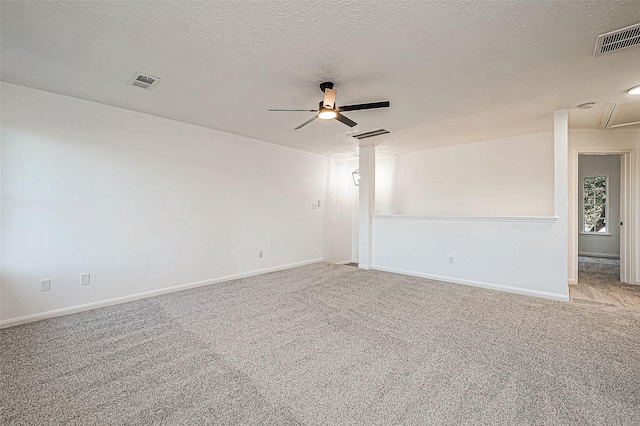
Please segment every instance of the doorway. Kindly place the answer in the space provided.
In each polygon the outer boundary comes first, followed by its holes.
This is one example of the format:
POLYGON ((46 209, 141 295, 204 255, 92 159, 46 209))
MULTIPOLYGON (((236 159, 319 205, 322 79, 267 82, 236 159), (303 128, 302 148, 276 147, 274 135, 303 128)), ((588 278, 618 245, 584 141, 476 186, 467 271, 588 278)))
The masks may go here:
POLYGON ((621 279, 621 250, 622 199, 621 195, 623 158, 622 154, 579 154, 578 159, 578 215, 577 219, 578 261, 578 281, 589 284, 610 284, 619 283, 621 279))

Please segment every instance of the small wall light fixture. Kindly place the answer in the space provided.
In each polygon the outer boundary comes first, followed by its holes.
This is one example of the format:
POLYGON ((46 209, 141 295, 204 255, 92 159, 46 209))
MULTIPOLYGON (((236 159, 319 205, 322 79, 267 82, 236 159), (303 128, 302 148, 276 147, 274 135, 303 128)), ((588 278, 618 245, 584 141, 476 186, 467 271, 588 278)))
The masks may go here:
POLYGON ((359 168, 352 173, 352 175, 354 183, 355 186, 359 186, 360 180, 359 168))

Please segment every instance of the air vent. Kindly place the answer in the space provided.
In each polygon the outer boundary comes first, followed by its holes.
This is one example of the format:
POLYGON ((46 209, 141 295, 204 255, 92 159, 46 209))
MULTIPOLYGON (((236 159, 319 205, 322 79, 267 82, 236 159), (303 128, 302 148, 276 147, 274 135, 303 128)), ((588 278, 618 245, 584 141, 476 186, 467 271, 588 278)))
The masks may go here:
POLYGON ((633 46, 640 45, 640 24, 636 24, 628 27, 600 35, 597 40, 594 56, 599 56, 633 46))
POLYGON ((357 133, 348 135, 352 137, 360 140, 368 138, 382 135, 391 133, 391 131, 387 129, 383 128, 380 128, 375 130, 357 133))
POLYGON ((134 86, 139 87, 145 89, 150 89, 157 85, 160 81, 159 78, 148 75, 138 72, 136 72, 128 84, 134 86))

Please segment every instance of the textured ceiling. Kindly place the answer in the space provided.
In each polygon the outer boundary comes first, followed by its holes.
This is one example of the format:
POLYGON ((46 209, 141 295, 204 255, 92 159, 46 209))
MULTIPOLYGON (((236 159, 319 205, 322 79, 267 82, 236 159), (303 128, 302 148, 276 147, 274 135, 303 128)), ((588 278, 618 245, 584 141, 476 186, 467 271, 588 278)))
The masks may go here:
POLYGON ((640 47, 635 47, 600 57, 593 57, 596 35, 640 22, 640 9, 638 1, 522 1, 518 2, 338 1, 272 1, 72 2, 1 2, 1 79, 5 81, 191 123, 319 153, 351 155, 357 151, 357 142, 345 134, 385 126, 396 132, 381 139, 380 149, 387 152, 430 148, 551 129, 552 111, 570 107, 570 126, 597 128, 607 102, 626 99, 625 89, 640 84, 640 47), (335 81, 339 105, 390 99, 391 109, 347 113, 359 126, 351 129, 335 121, 317 121, 299 131, 291 130, 310 116, 303 112, 279 113, 266 111, 270 108, 315 108, 323 96, 317 85, 324 80, 335 81), (136 70, 163 78, 151 92, 126 85, 136 70), (595 109, 583 111, 572 107, 587 101, 597 101, 595 109))

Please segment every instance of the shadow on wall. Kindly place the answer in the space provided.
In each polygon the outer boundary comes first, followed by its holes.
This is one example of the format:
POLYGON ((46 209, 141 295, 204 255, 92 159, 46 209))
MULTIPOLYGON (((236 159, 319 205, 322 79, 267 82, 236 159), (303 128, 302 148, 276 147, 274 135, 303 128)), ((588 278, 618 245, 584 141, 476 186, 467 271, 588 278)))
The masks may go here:
POLYGON ((327 177, 327 188, 324 207, 325 218, 324 253, 326 262, 344 262, 353 260, 354 240, 357 248, 358 223, 357 219, 358 199, 358 188, 353 184, 352 172, 358 168, 358 158, 348 159, 330 158, 327 177))
POLYGON ((382 155, 376 157, 376 172, 375 214, 398 214, 396 195, 399 189, 395 187, 397 164, 398 159, 396 155, 382 155))
POLYGON ((392 211, 397 214, 412 215, 493 216, 554 216, 553 173, 553 132, 534 134, 404 154, 398 156, 393 190, 394 194, 392 211))

